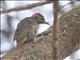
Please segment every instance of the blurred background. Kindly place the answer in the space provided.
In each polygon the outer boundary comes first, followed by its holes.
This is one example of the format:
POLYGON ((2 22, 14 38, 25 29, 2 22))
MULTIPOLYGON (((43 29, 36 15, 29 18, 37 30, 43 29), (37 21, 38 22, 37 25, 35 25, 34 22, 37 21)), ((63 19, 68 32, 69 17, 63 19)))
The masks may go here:
MULTIPOLYGON (((1 27, 0 32, 1 33, 0 40, 0 46, 1 44, 0 49, 0 57, 3 57, 7 52, 11 50, 11 49, 16 47, 16 40, 14 43, 13 40, 14 33, 17 27, 17 25, 23 18, 28 17, 29 17, 33 14, 37 12, 38 12, 44 15, 45 18, 48 23, 50 23, 50 25, 42 24, 39 26, 39 29, 37 34, 38 34, 44 31, 50 27, 53 23, 54 19, 53 14, 53 3, 47 3, 49 4, 45 4, 34 8, 22 10, 20 11, 14 11, 7 13, 1 14, 0 17, 1 21, 0 19, 0 29, 1 27)), ((9 9, 21 6, 26 6, 24 5, 28 6, 28 5, 40 2, 44 2, 42 1, 22 1, 18 0, 20 1, 0 1, 0 6, 1 4, 0 9, 1 10, 6 9, 4 10, 9 9)), ((68 1, 59 1, 59 5, 62 7, 60 12, 60 16, 66 13, 74 7, 79 4, 80 4, 80 1, 75 1, 77 0, 72 1, 74 0, 68 0, 70 1, 66 0, 68 1), (71 2, 73 3, 70 3, 71 2)), ((74 53, 70 56, 69 56, 63 60, 79 60, 80 58, 80 49, 74 53)))

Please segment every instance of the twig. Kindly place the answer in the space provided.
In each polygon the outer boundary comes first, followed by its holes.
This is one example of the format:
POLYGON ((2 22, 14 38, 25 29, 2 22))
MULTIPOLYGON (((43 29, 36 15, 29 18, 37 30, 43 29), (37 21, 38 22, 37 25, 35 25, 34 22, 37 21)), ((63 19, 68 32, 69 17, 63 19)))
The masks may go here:
POLYGON ((54 11, 54 16, 53 29, 53 58, 54 60, 58 60, 57 53, 57 49, 56 45, 57 39, 57 26, 58 20, 58 16, 59 10, 58 12, 59 6, 59 1, 57 0, 52 2, 54 2, 54 6, 53 4, 54 8, 53 7, 54 11))
POLYGON ((29 9, 39 6, 50 3, 52 2, 48 1, 46 2, 42 2, 34 3, 29 5, 21 6, 16 7, 3 10, 0 10, 0 14, 7 13, 14 11, 19 11, 29 9))

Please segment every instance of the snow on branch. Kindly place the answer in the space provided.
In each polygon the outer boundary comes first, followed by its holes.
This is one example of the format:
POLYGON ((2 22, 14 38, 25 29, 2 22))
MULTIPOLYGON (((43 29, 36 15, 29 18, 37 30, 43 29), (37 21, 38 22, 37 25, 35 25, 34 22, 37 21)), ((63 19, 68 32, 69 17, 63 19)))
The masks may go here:
POLYGON ((52 3, 49 1, 45 2, 40 2, 27 5, 21 6, 16 7, 7 9, 1 10, 0 9, 0 14, 7 13, 14 11, 18 11, 30 9, 36 7, 46 4, 52 3))

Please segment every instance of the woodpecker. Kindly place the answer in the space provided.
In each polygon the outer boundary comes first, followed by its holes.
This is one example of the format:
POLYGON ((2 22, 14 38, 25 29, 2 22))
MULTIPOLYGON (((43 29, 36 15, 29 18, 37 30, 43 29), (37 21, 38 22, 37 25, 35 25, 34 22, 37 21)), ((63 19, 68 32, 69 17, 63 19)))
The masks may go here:
POLYGON ((21 41, 22 42, 24 43, 25 42, 35 41, 33 40, 36 38, 36 34, 39 27, 39 24, 50 24, 46 22, 43 15, 40 13, 34 13, 31 17, 27 17, 21 20, 19 24, 18 23, 17 28, 15 32, 13 40, 16 40, 17 44, 21 41))

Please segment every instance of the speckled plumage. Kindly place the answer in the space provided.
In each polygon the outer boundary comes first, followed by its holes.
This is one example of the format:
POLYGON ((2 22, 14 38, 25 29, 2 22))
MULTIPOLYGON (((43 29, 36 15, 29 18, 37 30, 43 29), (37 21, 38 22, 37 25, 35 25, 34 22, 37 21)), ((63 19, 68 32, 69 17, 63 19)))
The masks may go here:
POLYGON ((36 34, 37 30, 39 26, 39 24, 37 24, 36 20, 32 17, 26 17, 28 18, 24 18, 18 25, 14 36, 14 40, 17 40, 18 41, 22 39, 27 36, 28 38, 30 35, 30 38, 27 39, 31 39, 31 37, 32 37, 33 39, 36 34), (34 36, 32 36, 32 35, 33 35, 34 36))
POLYGON ((18 44, 19 40, 20 41, 24 42, 25 41, 33 41, 35 39, 37 31, 39 27, 39 24, 44 23, 48 23, 46 22, 45 21, 44 17, 39 15, 39 17, 36 13, 35 16, 33 14, 31 17, 27 17, 22 20, 17 26, 17 28, 14 35, 14 40, 16 40, 18 44), (22 40, 23 40, 24 41, 22 41, 22 40))

